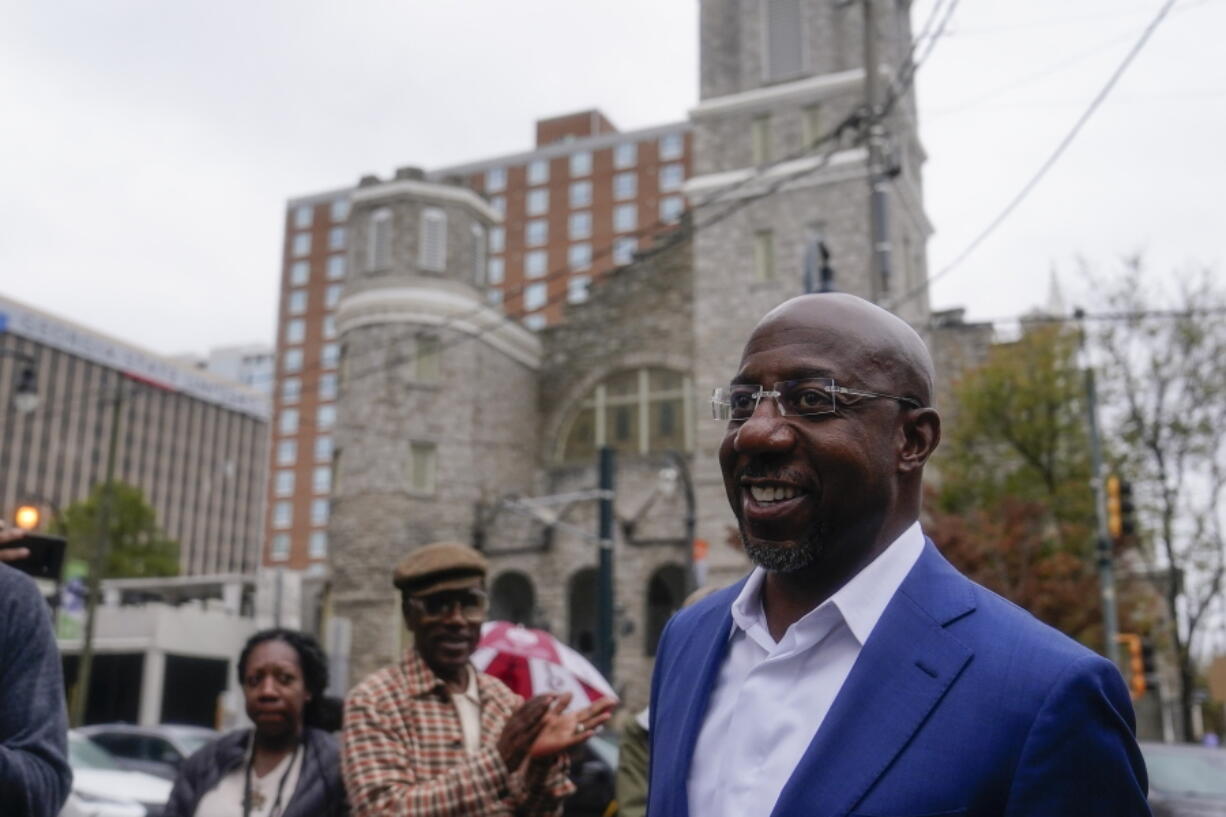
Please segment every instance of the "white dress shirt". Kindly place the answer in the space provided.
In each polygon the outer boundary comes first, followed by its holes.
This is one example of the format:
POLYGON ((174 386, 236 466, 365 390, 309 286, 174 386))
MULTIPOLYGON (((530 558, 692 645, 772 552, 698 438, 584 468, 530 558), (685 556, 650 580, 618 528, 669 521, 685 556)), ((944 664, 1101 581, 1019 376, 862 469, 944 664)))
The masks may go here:
POLYGON ((778 643, 771 637, 761 603, 761 590, 766 572, 756 567, 731 607, 733 622, 728 650, 714 685, 692 759, 687 784, 690 817, 739 817, 769 814, 788 779, 817 732, 877 622, 925 546, 918 521, 901 534, 887 549, 827 600, 790 626, 778 643))
POLYGON ((465 749, 470 756, 477 754, 481 746, 481 711, 479 690, 476 677, 478 670, 470 664, 467 668, 468 680, 465 690, 461 693, 452 693, 452 699, 456 707, 460 721, 465 749))

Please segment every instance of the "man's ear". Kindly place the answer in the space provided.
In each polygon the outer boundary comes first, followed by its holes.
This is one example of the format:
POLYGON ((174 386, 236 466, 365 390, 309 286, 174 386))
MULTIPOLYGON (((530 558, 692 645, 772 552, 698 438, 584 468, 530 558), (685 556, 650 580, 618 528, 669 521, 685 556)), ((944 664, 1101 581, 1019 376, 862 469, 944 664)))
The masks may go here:
POLYGON ((907 410, 900 424, 900 435, 898 455, 898 469, 900 473, 909 473, 921 470, 928 459, 938 446, 941 435, 941 424, 940 417, 936 410, 930 407, 907 410))

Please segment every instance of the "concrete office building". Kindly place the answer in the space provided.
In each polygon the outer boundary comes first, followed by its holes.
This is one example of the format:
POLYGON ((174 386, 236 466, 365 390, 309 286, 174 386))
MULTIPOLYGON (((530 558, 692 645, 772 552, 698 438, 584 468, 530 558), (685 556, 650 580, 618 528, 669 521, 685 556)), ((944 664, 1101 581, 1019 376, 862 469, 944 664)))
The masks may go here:
POLYGON ((29 502, 51 514, 87 496, 105 478, 114 395, 121 394, 116 478, 140 488, 156 512, 159 526, 180 545, 180 573, 187 575, 252 572, 257 565, 263 520, 267 435, 267 401, 263 394, 2 296, 0 301, 0 431, 6 443, 0 448, 0 511, 9 519, 16 506, 29 502), (20 375, 28 367, 35 373, 39 405, 28 414, 18 410, 13 399, 20 375))

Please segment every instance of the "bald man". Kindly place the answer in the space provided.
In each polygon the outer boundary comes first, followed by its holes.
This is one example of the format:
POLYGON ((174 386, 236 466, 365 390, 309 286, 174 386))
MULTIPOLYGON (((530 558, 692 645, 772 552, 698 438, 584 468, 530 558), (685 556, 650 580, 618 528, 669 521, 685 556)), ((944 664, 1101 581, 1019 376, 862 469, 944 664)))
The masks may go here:
POLYGON ((842 293, 796 297, 773 310, 754 328, 732 382, 712 395, 715 419, 726 427, 719 455, 726 491, 754 569, 745 579, 675 616, 662 635, 653 678, 649 807, 651 817, 743 817, 747 815, 830 815, 1014 817, 1129 817, 1148 814, 1145 771, 1134 738, 1133 711, 1120 674, 1110 663, 956 572, 924 535, 919 524, 922 470, 940 440, 940 418, 932 406, 933 366, 923 341, 905 322, 866 301, 842 293))

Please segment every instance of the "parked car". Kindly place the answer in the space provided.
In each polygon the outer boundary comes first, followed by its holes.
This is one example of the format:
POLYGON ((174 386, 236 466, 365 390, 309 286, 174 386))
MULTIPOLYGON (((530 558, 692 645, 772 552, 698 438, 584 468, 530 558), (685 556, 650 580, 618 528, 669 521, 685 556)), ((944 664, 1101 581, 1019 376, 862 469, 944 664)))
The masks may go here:
POLYGON ((124 769, 112 755, 76 730, 70 730, 68 737, 69 761, 73 774, 73 786, 60 817, 161 817, 173 784, 163 779, 143 772, 124 769))
POLYGON ((204 727, 168 724, 153 726, 141 726, 117 723, 84 727, 79 731, 118 758, 124 767, 149 773, 173 782, 183 761, 197 750, 218 737, 218 732, 204 727))
POLYGON ((1149 777, 1149 798, 1154 817, 1226 817, 1226 750, 1187 744, 1169 744, 1142 742, 1140 746, 1146 763, 1149 777))

